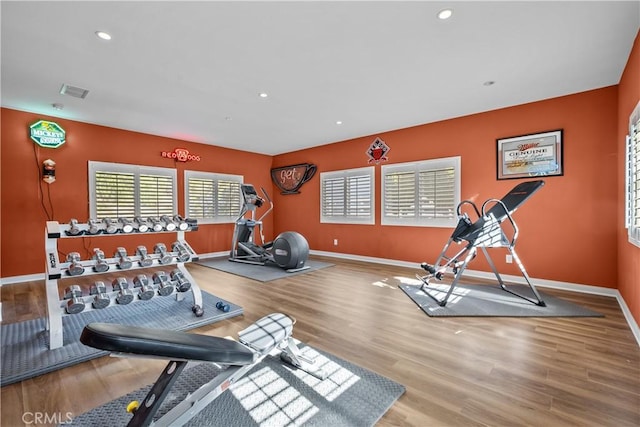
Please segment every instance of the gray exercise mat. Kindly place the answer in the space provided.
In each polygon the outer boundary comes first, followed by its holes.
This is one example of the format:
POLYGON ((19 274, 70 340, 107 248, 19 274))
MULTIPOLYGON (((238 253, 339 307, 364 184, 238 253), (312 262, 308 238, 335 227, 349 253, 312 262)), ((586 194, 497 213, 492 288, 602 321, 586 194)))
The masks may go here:
MULTIPOLYGON (((306 346, 302 348, 304 355, 316 357, 316 361, 330 375, 322 381, 304 372, 283 364, 278 357, 269 356, 191 420, 186 426, 197 427, 223 426, 228 427, 275 426, 373 426, 406 390, 401 384, 327 353, 306 346)), ((110 427, 116 425, 125 425, 132 416, 124 411, 128 403, 133 400, 143 401, 151 385, 117 399, 77 417, 69 425, 87 427, 110 427)), ((157 416, 164 414, 188 395, 221 371, 212 364, 203 363, 190 366, 181 374, 157 416)))
POLYGON ((195 263, 204 266, 258 281, 265 282, 306 273, 333 266, 334 264, 313 260, 309 260, 304 264, 310 268, 304 270, 290 273, 274 264, 268 264, 263 266, 234 262, 229 261, 227 257, 222 258, 202 259, 195 263))
POLYGON ((242 314, 243 308, 203 291, 204 316, 198 318, 192 313, 193 297, 190 292, 185 293, 183 301, 177 301, 173 295, 165 297, 157 296, 147 301, 140 301, 124 305, 116 305, 100 310, 93 310, 63 317, 64 345, 57 349, 49 350, 48 337, 45 318, 0 325, 0 355, 2 362, 0 369, 0 386, 4 386, 63 368, 108 354, 109 353, 88 347, 79 342, 79 337, 85 325, 92 322, 116 323, 177 330, 188 330, 242 314), (215 305, 219 300, 230 304, 230 310, 226 312, 216 309, 215 305))
MULTIPOLYGON (((413 285, 401 284, 400 288, 428 315, 434 317, 453 317, 457 316, 483 317, 604 317, 601 314, 564 300, 539 292, 547 307, 541 307, 509 293, 503 290, 497 285, 457 285, 445 306, 441 307, 429 296, 422 291, 420 285, 413 285)), ((449 289, 448 285, 431 284, 428 288, 432 294, 441 300, 449 289)), ((508 288, 522 295, 533 298, 533 294, 527 285, 508 285, 508 288)))

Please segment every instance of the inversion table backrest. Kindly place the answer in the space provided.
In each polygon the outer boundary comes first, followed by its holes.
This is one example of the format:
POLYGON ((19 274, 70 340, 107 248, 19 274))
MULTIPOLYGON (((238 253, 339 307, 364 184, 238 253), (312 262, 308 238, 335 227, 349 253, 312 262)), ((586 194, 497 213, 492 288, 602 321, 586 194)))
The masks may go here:
POLYGON ((511 215, 538 190, 544 185, 544 181, 539 180, 520 183, 511 190, 501 199, 501 203, 497 203, 475 222, 465 229, 456 229, 453 237, 455 241, 466 240, 472 243, 485 231, 487 227, 491 228, 507 219, 507 213, 511 215))

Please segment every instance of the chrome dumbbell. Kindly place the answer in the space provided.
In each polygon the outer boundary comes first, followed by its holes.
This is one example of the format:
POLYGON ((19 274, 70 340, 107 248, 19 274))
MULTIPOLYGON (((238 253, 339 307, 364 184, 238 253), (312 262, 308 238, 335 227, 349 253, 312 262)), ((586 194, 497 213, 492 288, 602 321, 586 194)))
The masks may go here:
POLYGON ((152 276, 153 280, 157 287, 158 294, 162 296, 167 296, 173 293, 174 287, 167 274, 163 271, 158 271, 152 276))
POLYGON ((67 271, 69 275, 73 276, 77 276, 83 274, 85 270, 80 261, 80 254, 77 252, 71 252, 67 255, 66 259, 70 264, 67 271))
POLYGON ((174 269, 170 274, 171 279, 176 285, 175 287, 178 292, 187 292, 191 288, 191 284, 184 276, 182 272, 178 269, 174 269))
POLYGON ((118 226, 116 222, 109 218, 106 218, 102 220, 105 225, 105 229, 104 229, 107 234, 114 234, 118 232, 118 226))
POLYGON ((179 215, 177 215, 173 217, 174 224, 175 222, 179 231, 185 231, 189 228, 189 224, 184 218, 179 215))
POLYGON ((138 295, 140 299, 144 300, 148 300, 152 298, 155 294, 154 288, 149 284, 148 277, 143 274, 139 274, 134 279, 134 287, 138 289, 138 295))
POLYGON ((152 230, 155 232, 159 232, 164 230, 164 224, 158 218, 152 217, 148 217, 148 222, 152 224, 152 230))
POLYGON ((95 283, 90 286, 90 295, 95 295, 91 305, 95 308, 100 309, 108 307, 110 304, 110 298, 107 292, 104 282, 100 281, 96 281, 95 283))
POLYGON ((69 230, 65 232, 67 235, 72 236, 77 236, 83 234, 83 231, 79 228, 79 224, 77 219, 74 218, 70 220, 69 225, 69 230))
POLYGON ((166 245, 162 243, 159 243, 154 246, 154 253, 159 255, 159 263, 162 264, 169 264, 174 261, 173 260, 173 256, 171 253, 167 251, 166 245))
POLYGON ((85 307, 85 303, 82 297, 82 289, 77 285, 71 285, 65 289, 64 298, 67 302, 65 304, 65 311, 69 314, 75 314, 79 313, 83 311, 85 307))
POLYGON ((188 262, 191 257, 191 255, 181 242, 177 241, 172 244, 172 251, 176 253, 176 257, 179 262, 188 262))
POLYGON ((134 223, 137 227, 137 231, 143 233, 149 231, 149 226, 148 221, 139 216, 134 218, 134 223))
POLYGON ((120 277, 113 280, 112 285, 113 291, 117 291, 116 302, 119 304, 124 305, 128 304, 133 301, 134 297, 133 292, 129 288, 129 284, 126 278, 120 277))
POLYGON ((149 267, 153 264, 153 260, 148 254, 147 250, 145 246, 138 246, 136 250, 136 256, 137 254, 140 258, 138 262, 141 267, 149 267))
POLYGON ((91 235, 95 235, 100 233, 100 228, 97 221, 93 219, 89 219, 88 223, 86 224, 88 225, 87 234, 91 235))
POLYGON ((127 218, 121 217, 117 219, 119 220, 118 221, 121 225, 121 229, 123 233, 130 233, 134 231, 134 226, 131 220, 127 218))
POLYGON ((164 215, 160 217, 160 221, 162 221, 165 225, 165 229, 168 231, 173 231, 177 228, 177 224, 173 222, 173 218, 170 217, 166 215, 164 215))
POLYGON ((104 253, 103 251, 98 248, 94 248, 94 251, 93 260, 95 260, 95 265, 94 263, 93 270, 96 272, 102 273, 107 271, 109 270, 109 266, 105 258, 104 253))
POLYGON ((117 263, 116 265, 121 269, 128 269, 132 267, 132 263, 129 257, 128 257, 126 249, 123 247, 118 247, 113 257, 117 259, 117 263))

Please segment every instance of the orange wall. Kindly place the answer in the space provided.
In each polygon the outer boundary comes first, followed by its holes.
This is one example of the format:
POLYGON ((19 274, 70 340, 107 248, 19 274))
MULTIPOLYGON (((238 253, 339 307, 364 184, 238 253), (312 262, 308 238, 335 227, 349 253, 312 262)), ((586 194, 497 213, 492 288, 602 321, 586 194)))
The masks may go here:
POLYGON ((636 37, 634 45, 619 85, 618 118, 618 137, 617 141, 618 157, 618 197, 619 201, 617 213, 618 223, 618 288, 621 294, 633 315, 637 323, 640 323, 640 248, 629 243, 626 229, 624 225, 625 183, 625 137, 628 133, 629 117, 635 107, 640 100, 640 31, 636 37))
MULTIPOLYGON (((1 278, 44 272, 44 230, 47 219, 39 199, 39 170, 42 161, 50 157, 57 163, 56 182, 50 185, 42 184, 47 205, 49 190, 54 210, 53 219, 65 224, 71 217, 85 222, 89 217, 88 197, 88 160, 177 168, 179 213, 184 214, 184 169, 243 175, 246 182, 269 188, 271 182, 269 172, 273 158, 268 156, 181 141, 6 109, 1 109, 1 222, 1 278), (55 121, 66 130, 67 142, 57 149, 40 148, 31 141, 28 134, 29 125, 40 119, 55 121), (201 156, 202 161, 183 163, 161 157, 161 151, 172 151, 179 146, 201 156)), ((61 240, 58 248, 64 253, 75 250, 86 256, 95 246, 100 248, 110 257, 117 246, 124 246, 131 254, 137 245, 144 244, 151 250, 153 245, 161 241, 169 245, 175 240, 175 234, 155 234, 146 236, 99 237, 61 240)), ((197 253, 206 253, 230 250, 233 224, 202 225, 198 231, 187 234, 187 239, 197 253)), ((272 230, 271 217, 265 220, 266 231, 272 230)))
MULTIPOLYGON (((416 262, 434 261, 451 233, 450 229, 414 227, 380 226, 380 166, 376 166, 376 225, 319 224, 319 176, 320 172, 367 166, 365 151, 377 135, 391 147, 389 163, 395 163, 451 156, 462 156, 462 198, 481 202, 488 198, 501 197, 520 180, 496 181, 495 145, 498 138, 564 128, 564 176, 547 178, 545 187, 515 214, 515 218, 522 229, 517 249, 532 277, 614 288, 618 287, 637 320, 639 316, 639 249, 628 244, 622 222, 624 198, 621 182, 624 177, 624 139, 629 114, 639 98, 639 43, 637 39, 620 85, 405 129, 397 130, 272 157, 59 119, 1 108, 1 252, 0 278, 43 272, 45 216, 38 195, 40 162, 49 157, 57 162, 57 181, 50 186, 42 185, 45 191, 49 188, 55 212, 54 219, 64 223, 73 217, 84 220, 88 217, 87 161, 92 160, 178 168, 179 212, 184 214, 183 171, 187 169, 244 175, 246 182, 272 189, 276 210, 265 222, 267 238, 286 230, 298 230, 308 239, 311 249, 416 262), (305 162, 317 164, 319 173, 303 187, 300 195, 282 196, 270 185, 269 168, 305 162), (27 126, 39 119, 54 120, 67 130, 67 143, 56 150, 36 148, 28 137, 27 126), (159 152, 182 146, 203 157, 201 162, 180 163, 160 157, 159 152), (333 246, 333 239, 339 239, 339 246, 333 246)), ((229 250, 232 224, 201 226, 199 232, 188 234, 188 240, 199 254, 229 250)), ((109 254, 116 246, 123 245, 131 250, 138 244, 154 245, 161 235, 152 235, 146 242, 131 236, 107 238, 68 239, 61 243, 62 252, 99 247, 109 254)), ((513 265, 505 264, 500 253, 495 259, 500 270, 508 274, 519 274, 513 265)), ((481 256, 469 268, 489 271, 481 256)), ((171 234, 162 240, 171 244, 171 234)))
MULTIPOLYGON (((317 175, 301 188, 301 194, 293 196, 276 194, 274 202, 276 206, 275 231, 296 230, 306 237, 312 249, 416 262, 434 262, 451 233, 451 229, 419 227, 380 226, 380 166, 376 166, 376 225, 340 225, 319 223, 319 176, 321 172, 367 166, 366 150, 376 137, 381 137, 390 148, 389 163, 396 163, 452 156, 462 156, 462 198, 474 200, 478 205, 488 198, 501 197, 521 180, 496 180, 496 139, 564 128, 564 176, 547 178, 545 187, 516 212, 514 217, 521 231, 517 249, 530 275, 539 278, 616 288, 618 198, 617 143, 617 86, 587 92, 379 134, 275 156, 274 167, 307 162, 317 164, 317 175), (332 244, 335 237, 340 242, 337 247, 332 244)), ((504 255, 501 251, 495 258, 499 270, 507 274, 519 274, 513 264, 504 264, 504 255)), ((479 256, 468 268, 489 271, 483 257, 479 256)))

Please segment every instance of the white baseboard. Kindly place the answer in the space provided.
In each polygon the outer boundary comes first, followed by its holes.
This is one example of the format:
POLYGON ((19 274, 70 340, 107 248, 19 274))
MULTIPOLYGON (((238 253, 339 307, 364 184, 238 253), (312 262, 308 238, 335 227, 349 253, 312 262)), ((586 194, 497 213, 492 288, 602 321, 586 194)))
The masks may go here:
MULTIPOLYGON (((627 322, 638 344, 640 345, 640 329, 623 298, 618 290, 609 288, 543 279, 531 278, 536 286, 583 293, 614 297, 619 304, 627 322)), ((418 269, 419 265, 413 262, 348 254, 324 251, 310 250, 310 254, 314 255, 353 260, 379 264, 398 266, 418 269)), ((44 273, 9 277, 0 279, 0 287, 4 285, 31 281, 44 280, 44 273)), ((490 272, 472 270, 466 269, 465 276, 487 279, 493 279, 495 276, 490 272)), ((521 284, 527 284, 522 276, 508 275, 501 275, 506 282, 521 284)), ((199 258, 203 259, 220 257, 228 255, 228 251, 222 251, 203 254, 199 254, 199 258)))
POLYGON ((45 280, 45 273, 38 273, 40 274, 35 274, 16 276, 8 277, 0 279, 0 286, 5 285, 24 282, 34 281, 45 280))
MULTIPOLYGON (((640 329, 629 309, 624 299, 617 289, 549 280, 545 279, 531 278, 536 286, 583 293, 612 297, 616 299, 633 334, 640 347, 640 329)), ((309 254, 345 259, 381 264, 419 269, 419 263, 396 260, 340 253, 324 251, 319 251, 311 250, 309 254)), ((475 277, 485 279, 495 279, 495 275, 491 272, 479 271, 467 269, 464 276, 475 277)), ((519 284, 526 284, 525 278, 521 276, 501 274, 501 277, 507 282, 519 284)))

